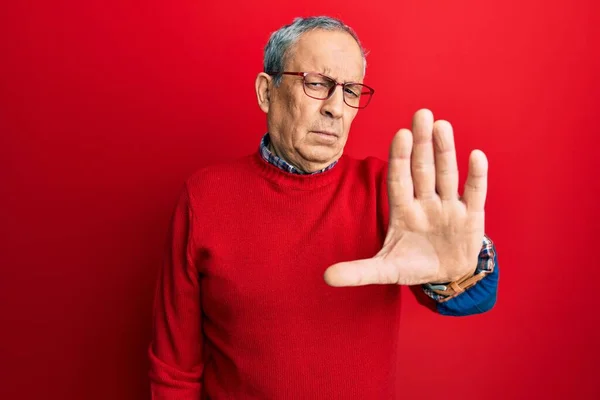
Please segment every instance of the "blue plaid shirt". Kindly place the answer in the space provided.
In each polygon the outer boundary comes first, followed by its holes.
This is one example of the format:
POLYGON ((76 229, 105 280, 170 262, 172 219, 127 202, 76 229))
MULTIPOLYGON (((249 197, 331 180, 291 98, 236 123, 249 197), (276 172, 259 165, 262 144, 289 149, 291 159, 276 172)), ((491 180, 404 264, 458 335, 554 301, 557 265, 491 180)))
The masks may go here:
MULTIPOLYGON (((495 247, 490 238, 484 235, 483 243, 479 255, 475 274, 485 273, 486 277, 463 293, 469 293, 469 296, 456 295, 451 298, 438 294, 433 291, 437 287, 445 285, 434 285, 428 284, 422 285, 424 292, 430 297, 439 302, 437 311, 443 314, 456 316, 473 314, 488 311, 495 304, 497 289, 498 278, 497 257, 495 247)), ((270 138, 267 132, 263 137, 260 144, 259 150, 264 160, 287 172, 298 174, 316 174, 324 172, 334 167, 337 163, 337 161, 323 169, 312 173, 307 173, 302 171, 291 165, 281 158, 272 153, 269 149, 270 138)))

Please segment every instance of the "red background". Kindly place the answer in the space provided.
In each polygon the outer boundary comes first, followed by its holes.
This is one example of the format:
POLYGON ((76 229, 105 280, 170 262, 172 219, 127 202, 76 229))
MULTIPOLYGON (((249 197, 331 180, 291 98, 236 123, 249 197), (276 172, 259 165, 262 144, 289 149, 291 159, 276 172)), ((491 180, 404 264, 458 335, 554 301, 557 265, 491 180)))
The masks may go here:
POLYGON ((497 245, 502 272, 498 304, 490 314, 459 319, 431 314, 410 297, 405 306, 402 373, 406 398, 482 399, 526 399, 599 398, 596 284, 600 279, 594 229, 598 224, 598 130, 599 82, 598 3, 593 1, 408 1, 389 3, 308 0, 293 3, 107 1, 13 2, 0 10, 0 252, 0 399, 145 399, 148 395, 146 348, 148 343, 153 290, 171 212, 184 179, 203 164, 256 151, 266 120, 257 106, 252 83, 262 64, 262 49, 271 32, 299 15, 327 14, 342 18, 357 30, 369 54, 366 82, 376 88, 375 100, 356 118, 346 152, 360 158, 373 154, 384 159, 395 130, 409 126, 411 114, 422 106, 432 109, 437 118, 449 119, 455 127, 462 179, 469 150, 480 147, 489 156, 490 174, 486 230, 497 245))

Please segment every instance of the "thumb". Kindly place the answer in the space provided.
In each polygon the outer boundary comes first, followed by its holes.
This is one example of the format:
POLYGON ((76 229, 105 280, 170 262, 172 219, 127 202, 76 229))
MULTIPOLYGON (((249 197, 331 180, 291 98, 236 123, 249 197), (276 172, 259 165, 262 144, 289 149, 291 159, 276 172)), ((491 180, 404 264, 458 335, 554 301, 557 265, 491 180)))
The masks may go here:
POLYGON ((381 260, 374 258, 354 261, 338 263, 331 266, 324 272, 324 279, 327 284, 334 287, 361 286, 372 284, 393 284, 397 283, 397 275, 394 280, 394 275, 385 270, 381 260))

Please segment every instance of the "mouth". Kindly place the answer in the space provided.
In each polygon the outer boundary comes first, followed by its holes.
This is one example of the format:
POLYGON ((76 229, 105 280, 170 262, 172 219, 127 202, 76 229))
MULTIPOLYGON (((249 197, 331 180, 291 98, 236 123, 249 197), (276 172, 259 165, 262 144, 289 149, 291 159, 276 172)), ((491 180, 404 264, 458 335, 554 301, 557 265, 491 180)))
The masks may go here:
POLYGON ((314 131, 312 132, 321 135, 333 137, 337 138, 338 136, 339 135, 333 132, 327 131, 314 131))

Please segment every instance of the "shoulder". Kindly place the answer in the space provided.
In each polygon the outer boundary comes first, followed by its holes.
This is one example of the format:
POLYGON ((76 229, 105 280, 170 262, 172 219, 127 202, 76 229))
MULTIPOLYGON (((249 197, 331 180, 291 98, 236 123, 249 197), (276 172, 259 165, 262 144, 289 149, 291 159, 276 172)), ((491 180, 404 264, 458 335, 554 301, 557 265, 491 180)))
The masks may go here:
POLYGON ((388 167, 388 163, 382 159, 372 156, 367 157, 363 159, 357 159, 348 155, 344 155, 345 162, 347 165, 347 172, 360 178, 379 181, 386 178, 388 167))
POLYGON ((252 173, 252 164, 251 159, 252 155, 248 155, 238 158, 221 162, 209 164, 198 169, 185 180, 186 189, 193 198, 201 193, 205 193, 207 189, 213 189, 210 191, 225 191, 231 187, 238 187, 239 183, 246 182, 256 175, 252 173))

